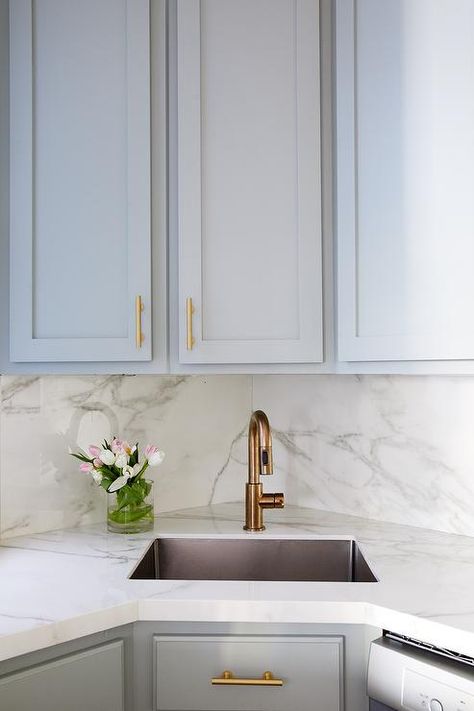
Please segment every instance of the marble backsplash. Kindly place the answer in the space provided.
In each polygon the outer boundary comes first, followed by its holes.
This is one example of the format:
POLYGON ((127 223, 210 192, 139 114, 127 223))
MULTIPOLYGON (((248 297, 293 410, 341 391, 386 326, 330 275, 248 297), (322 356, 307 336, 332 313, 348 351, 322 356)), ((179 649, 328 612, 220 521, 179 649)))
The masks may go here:
POLYGON ((105 493, 78 471, 76 461, 68 455, 68 447, 83 446, 118 433, 133 441, 157 443, 167 454, 164 464, 154 471, 156 511, 163 511, 243 499, 246 472, 246 432, 250 410, 261 407, 268 413, 273 430, 275 475, 264 482, 267 490, 284 491, 288 503, 453 532, 474 535, 474 444, 472 414, 474 410, 474 377, 310 375, 292 376, 96 376, 1 376, 0 425, 0 534, 4 537, 99 521, 105 517, 105 493))
POLYGON ((116 376, 1 376, 0 448, 0 529, 2 538, 105 520, 106 493, 94 485, 90 477, 78 471, 78 462, 68 454, 68 447, 84 447, 116 434, 134 442, 158 444, 167 454, 162 466, 150 471, 155 482, 155 505, 157 512, 227 500, 230 491, 234 499, 240 495, 245 477, 246 445, 245 433, 251 407, 251 376, 176 377, 116 376))
POLYGON ((321 375, 317 376, 260 376, 253 379, 253 405, 270 413, 274 437, 274 457, 277 473, 271 486, 286 492, 288 502, 343 513, 474 536, 474 377, 321 375))

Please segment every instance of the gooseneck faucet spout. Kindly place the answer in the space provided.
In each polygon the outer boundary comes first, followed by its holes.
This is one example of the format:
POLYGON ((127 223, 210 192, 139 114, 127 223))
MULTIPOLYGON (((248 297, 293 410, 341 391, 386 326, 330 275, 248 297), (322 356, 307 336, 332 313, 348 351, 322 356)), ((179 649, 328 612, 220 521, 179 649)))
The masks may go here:
POLYGON ((263 508, 284 508, 284 493, 264 494, 260 476, 273 474, 272 437, 268 419, 264 411, 258 410, 251 415, 249 426, 248 445, 248 481, 246 485, 245 510, 245 521, 244 530, 251 531, 261 531, 265 529, 263 522, 263 508))

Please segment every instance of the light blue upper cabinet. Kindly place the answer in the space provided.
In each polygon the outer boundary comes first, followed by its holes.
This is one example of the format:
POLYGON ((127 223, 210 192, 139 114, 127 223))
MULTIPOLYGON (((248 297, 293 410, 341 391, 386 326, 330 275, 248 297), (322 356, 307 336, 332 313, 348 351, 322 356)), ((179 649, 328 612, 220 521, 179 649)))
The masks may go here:
POLYGON ((20 362, 69 361, 138 361, 151 359, 150 135, 150 43, 149 0, 14 0, 10 2, 11 118, 11 360, 20 362), (137 308, 139 296, 144 310, 137 308))
POLYGON ((474 360, 474 330, 472 316, 474 305, 474 3, 470 0, 338 0, 336 4, 337 67, 337 210, 339 359, 352 361, 401 360, 474 360))
POLYGON ((178 223, 179 243, 179 359, 181 363, 314 363, 322 360, 321 184, 320 157, 319 2, 311 0, 177 0, 178 223))

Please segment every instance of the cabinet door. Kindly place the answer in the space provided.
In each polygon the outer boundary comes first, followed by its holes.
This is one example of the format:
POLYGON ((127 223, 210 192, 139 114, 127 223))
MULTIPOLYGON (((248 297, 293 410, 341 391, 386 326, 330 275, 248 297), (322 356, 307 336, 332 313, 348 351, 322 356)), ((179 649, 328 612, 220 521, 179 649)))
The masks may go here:
POLYGON ((185 637, 159 636, 154 637, 156 689, 154 711, 343 711, 343 638, 338 636, 331 637, 225 636, 196 636, 185 637), (234 685, 212 685, 210 679, 223 677, 223 671, 230 671, 235 678, 242 679, 260 680, 265 671, 270 671, 275 679, 283 680, 282 686, 234 685))
POLYGON ((124 699, 123 642, 118 641, 54 660, 0 678, 0 708, 4 711, 67 711, 123 711, 124 699))
POLYGON ((338 0, 336 5, 337 31, 337 150, 339 353, 340 360, 391 360, 474 359, 474 329, 471 316, 474 306, 474 207, 473 197, 474 175, 474 3, 470 0, 356 0, 338 0))
POLYGON ((150 133, 149 0, 35 0, 14 0, 10 5, 11 63, 11 361, 131 361, 151 359, 150 248, 150 133), (140 319, 144 340, 138 343, 137 323, 140 319), (137 296, 142 298, 144 311, 137 313, 137 296))
POLYGON ((322 359, 321 227, 319 85, 319 4, 315 0, 178 0, 178 186, 180 362, 201 363, 316 362, 322 359), (190 314, 185 305, 191 298, 195 313, 190 314), (194 344, 186 327, 192 325, 194 344))

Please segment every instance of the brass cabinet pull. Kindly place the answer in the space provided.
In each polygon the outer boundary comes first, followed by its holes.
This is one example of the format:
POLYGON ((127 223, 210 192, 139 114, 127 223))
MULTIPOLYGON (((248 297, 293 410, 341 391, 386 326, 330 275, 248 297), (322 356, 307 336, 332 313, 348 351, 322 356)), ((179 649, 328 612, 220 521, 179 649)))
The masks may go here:
POLYGON ((136 330, 136 345, 137 349, 141 348, 144 340, 144 336, 142 330, 142 320, 141 316, 144 309, 144 304, 143 306, 141 295, 137 295, 135 301, 136 330))
POLYGON ((186 300, 186 344, 187 350, 192 350, 195 343, 195 340, 193 336, 193 326, 192 321, 195 310, 192 302, 192 298, 188 297, 186 300))
POLYGON ((254 686, 283 686, 283 680, 274 677, 271 671, 266 671, 263 673, 262 678, 238 678, 234 677, 232 672, 228 671, 224 671, 222 677, 212 678, 210 683, 213 685, 231 685, 254 686))

